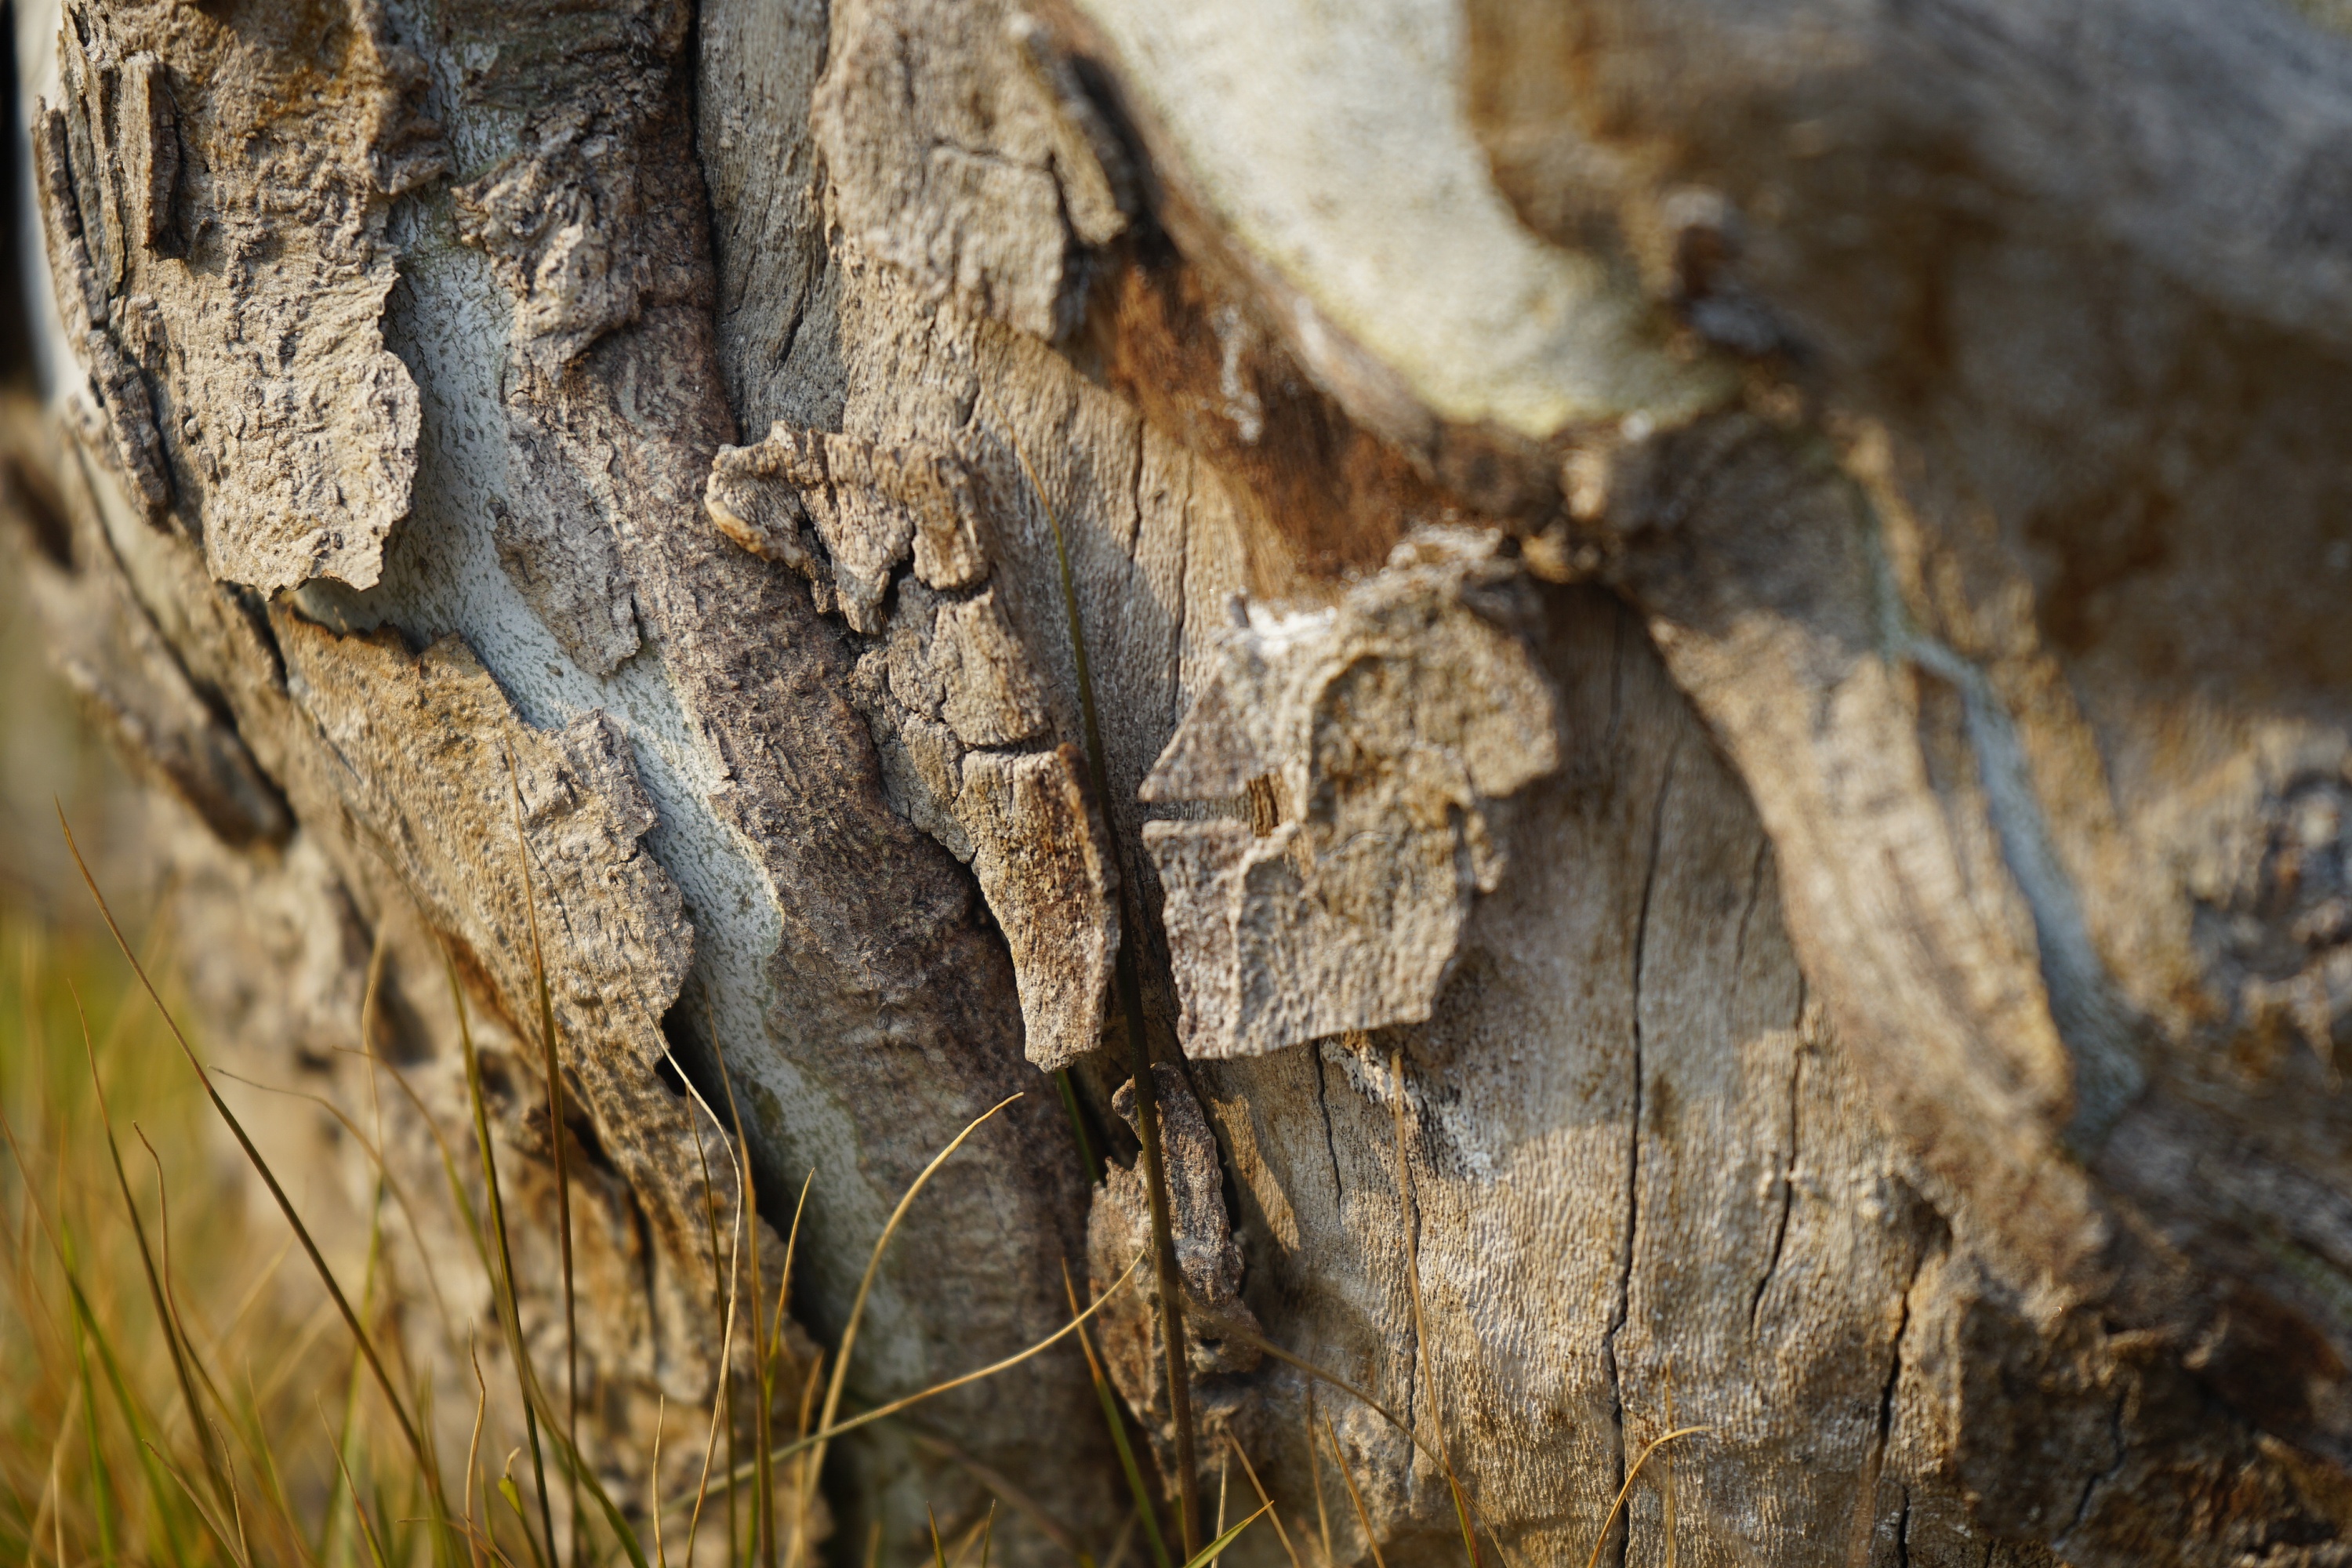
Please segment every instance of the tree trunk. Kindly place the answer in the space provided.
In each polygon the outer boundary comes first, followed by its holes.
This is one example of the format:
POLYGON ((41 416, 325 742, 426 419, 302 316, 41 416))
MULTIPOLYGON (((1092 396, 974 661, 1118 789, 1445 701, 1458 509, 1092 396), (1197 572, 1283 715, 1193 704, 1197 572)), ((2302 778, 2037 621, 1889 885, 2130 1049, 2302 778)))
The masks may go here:
MULTIPOLYGON (((468 1332, 497 1360, 489 1281, 446 1186, 434 1127, 474 1166, 460 1011, 480 1049, 531 1359, 558 1397, 567 1352, 557 1206, 569 1182, 584 1441, 619 1498, 691 1483, 721 1377, 746 1393, 750 1302, 796 1223, 785 1429, 817 1345, 837 1345, 892 1205, 961 1126, 1016 1092, 908 1208, 865 1307, 845 1414, 964 1372, 1044 1337, 1150 1248, 1129 1078, 1139 1028, 1164 1128, 1203 1497, 1234 1519, 1262 1480, 1297 1551, 1412 1568, 1463 1551, 1441 1453, 1507 1563, 2345 1563, 2352 1547, 2352 1121, 2336 1058, 2352 1026, 2352 50, 2322 0, 1859 5, 1252 0, 76 0, 18 18, 52 401, 7 437, 19 568, 68 678, 152 773, 199 1020, 256 1073, 382 1113, 405 1349, 457 1454, 475 1405, 468 1332), (541 972, 566 1097, 549 1114, 541 972), (741 1224, 738 1128, 763 1220, 741 1224), (1678 1438, 1611 1509, 1648 1442, 1678 1438)), ((909 1559, 1001 1494, 1013 1558, 1107 1551, 1128 1508, 1082 1359, 1063 1349, 845 1438, 800 1529, 846 1562, 909 1559)), ((1146 1265, 1097 1324, 1104 1358, 1166 1469, 1176 1435, 1146 1265)), ((268 1146, 371 1202, 368 1149, 280 1107, 268 1146)))

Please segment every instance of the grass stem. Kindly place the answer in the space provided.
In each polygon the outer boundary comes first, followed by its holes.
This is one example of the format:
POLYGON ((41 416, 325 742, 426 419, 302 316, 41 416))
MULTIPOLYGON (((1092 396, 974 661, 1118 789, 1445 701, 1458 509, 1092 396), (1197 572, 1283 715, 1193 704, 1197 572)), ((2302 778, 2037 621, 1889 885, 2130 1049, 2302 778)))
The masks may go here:
MULTIPOLYGON (((1134 883, 1113 836, 1111 852, 1120 866, 1120 937, 1115 959, 1115 981, 1131 1057, 1139 1140, 1141 1145, 1155 1258, 1155 1273, 1175 1441, 1180 1534, 1188 1560, 1199 1551, 1197 1457, 1180 1272, 1175 1257, 1158 1100, 1135 952, 1136 913, 1126 895, 1134 883)), ((1080 698, 1089 776, 1095 800, 1108 819, 1110 800, 1106 759, 1083 625, 1066 542, 1057 513, 1007 422, 1007 440, 1050 525, 1080 698)))

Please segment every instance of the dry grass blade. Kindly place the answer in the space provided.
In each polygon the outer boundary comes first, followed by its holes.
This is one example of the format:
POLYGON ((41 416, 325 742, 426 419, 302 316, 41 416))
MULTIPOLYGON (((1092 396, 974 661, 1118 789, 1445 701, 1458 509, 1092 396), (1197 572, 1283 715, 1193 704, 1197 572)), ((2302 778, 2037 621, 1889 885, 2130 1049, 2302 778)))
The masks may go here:
MULTIPOLYGON (((1246 1478, 1266 1510, 1273 1510, 1272 1500, 1262 1484, 1244 1448, 1228 1435, 1227 1445, 1232 1455, 1240 1461, 1246 1478)), ((1272 1521, 1292 1568, 1305 1568, 1276 1510, 1272 1511, 1272 1521)))
POLYGON ((322 1409, 320 1415, 321 1429, 327 1431, 340 1474, 375 1568, 391 1568, 391 1563, 373 1521, 369 1516, 356 1482, 351 1472, 341 1444, 327 1425, 322 1409))
POLYGON ((799 1517, 806 1518, 815 1479, 822 1470, 826 1445, 832 1434, 862 1316, 887 1246, 912 1204, 933 1175, 982 1126, 1023 1096, 1017 1093, 1000 1101, 968 1124, 919 1173, 892 1211, 875 1245, 847 1316, 819 1421, 820 1435, 814 1441, 814 1454, 806 1468, 807 1478, 800 1501, 799 1517))
POLYGON ((1477 1540, 1471 1522, 1465 1494, 1452 1461, 1444 1426, 1442 1390, 1427 1331, 1417 1253, 1418 1215, 1412 1194, 1405 1136, 1405 1088, 1400 1050, 1392 1048, 1389 1063, 1396 1098, 1393 1108, 1396 1167, 1401 1220, 1406 1255, 1416 1342, 1423 1368, 1437 1451, 1472 1568, 1481 1568, 1477 1540))
POLYGON ((112 1568, 117 1557, 112 1486, 105 1462, 93 1385, 89 1364, 88 1340, 78 1316, 68 1314, 77 1368, 72 1395, 80 1401, 89 1477, 93 1492, 92 1504, 100 1537, 100 1558, 105 1568, 112 1568))
POLYGON ((151 1297, 207 1475, 218 1499, 228 1496, 228 1486, 221 1456, 216 1452, 196 1391, 186 1348, 177 1330, 173 1311, 149 1242, 143 1220, 133 1199, 115 1134, 95 1051, 79 990, 69 986, 80 1027, 99 1117, 125 1213, 129 1219, 151 1297))
MULTIPOLYGON (((1050 1335, 1005 1358, 837 1423, 824 1425, 817 1432, 798 1439, 777 1452, 782 1458, 813 1448, 819 1452, 836 1436, 902 1412, 915 1405, 965 1385, 986 1379, 1033 1358, 1082 1329, 1082 1325, 1130 1280, 1144 1260, 1140 1254, 1105 1293, 1070 1322, 1050 1335)), ((834 1385, 838 1386, 841 1369, 846 1359, 836 1358, 834 1385)), ((828 1408, 834 1408, 835 1403, 828 1394, 828 1408)))
POLYGON ((1714 1427, 1707 1426, 1695 1426, 1670 1430, 1652 1440, 1645 1447, 1627 1474, 1601 1526, 1587 1564, 1587 1568, 1597 1568, 1601 1554, 1634 1482, 1650 1458, 1667 1443, 1682 1437, 1712 1431, 1714 1427))
MULTIPOLYGON (((579 1405, 578 1343, 565 1086, 562 1071, 527 839, 518 770, 510 752, 507 757, 517 837, 518 864, 521 877, 537 1005, 557 1192, 561 1268, 566 1333, 567 1441, 577 1449, 579 1405)), ((576 1468, 570 1493, 573 1568, 579 1568, 583 1545, 576 1468)))
MULTIPOLYGON (((415 1256, 422 1262, 428 1289, 445 1325, 453 1321, 432 1263, 434 1252, 405 1189, 394 1179, 382 1152, 381 1140, 370 1137, 352 1116, 322 1094, 268 1084, 223 1068, 215 1069, 222 1078, 264 1094, 300 1100, 316 1106, 342 1126, 376 1172, 376 1205, 371 1206, 371 1226, 377 1225, 376 1209, 385 1196, 399 1209, 415 1243, 415 1256)), ((382 1065, 373 1057, 362 1057, 373 1065, 382 1065)), ((435 1137, 439 1138, 438 1127, 432 1127, 435 1137)))
MULTIPOLYGON (((1291 1366, 1311 1378, 1348 1394, 1386 1421, 1433 1463, 1441 1463, 1436 1450, 1399 1415, 1359 1385, 1287 1350, 1238 1324, 1229 1322, 1224 1326, 1226 1333, 1291 1366)), ((1475 1500, 1465 1493, 1459 1495, 1507 1565, 1511 1558, 1491 1522, 1479 1512, 1475 1500)))
POLYGON ((1334 1568, 1335 1563, 1320 1470, 1319 1448, 1315 1439, 1315 1394, 1316 1380, 1310 1377, 1306 1384, 1304 1412, 1307 1451, 1324 1568, 1334 1568))
POLYGON ((187 1479, 174 1467, 152 1440, 142 1438, 142 1442, 162 1466, 164 1472, 180 1489, 192 1509, 226 1553, 242 1568, 252 1568, 249 1559, 243 1553, 237 1538, 209 1512, 187 1479))
POLYGON ((27 1568, 32 1568, 32 1552, 43 1528, 55 1513, 58 1529, 55 1551, 59 1568, 69 1563, 63 1532, 61 1480, 65 1453, 73 1432, 79 1390, 68 1394, 68 1408, 62 1415, 51 1447, 46 1479, 27 1537, 27 1568))
MULTIPOLYGON (((952 1444, 932 1435, 910 1430, 908 1435, 916 1447, 934 1453, 966 1471, 992 1495, 1015 1510, 1057 1547, 1071 1555, 1084 1568, 1092 1568, 1092 1560, 1070 1529, 1000 1471, 977 1459, 952 1444)), ((877 1542, 869 1552, 868 1562, 878 1546, 877 1542)))
POLYGON ((657 1397, 657 1409, 652 1454, 648 1473, 648 1500, 655 1539, 656 1568, 667 1568, 666 1549, 662 1527, 663 1512, 659 1492, 660 1454, 663 1428, 666 1419, 666 1396, 657 1397))
MULTIPOLYGON (((157 1232, 161 1254, 159 1270, 162 1291, 168 1316, 168 1329, 186 1362, 199 1378, 214 1402, 226 1415, 231 1408, 195 1351, 195 1341, 188 1329, 174 1289, 171 1242, 171 1224, 165 1180, 161 1158, 139 1124, 133 1121, 133 1130, 154 1167, 158 1214, 157 1232)), ((231 1506, 235 1506, 236 1495, 232 1485, 228 1494, 231 1506)))
POLYGON ((1330 1422, 1326 1417, 1324 1430, 1376 1568, 1385 1568, 1385 1563, 1367 1510, 1330 1422))
MULTIPOLYGON (((766 1353, 761 1312, 763 1289, 757 1240, 750 1247, 752 1374, 760 1397, 753 1435, 757 1482, 753 1502, 753 1523, 756 1552, 765 1568, 776 1568, 773 1509, 772 1383, 766 1353)), ((722 1057, 721 1076, 736 1138, 738 1172, 742 1173, 738 1199, 739 1208, 751 1205, 753 1194, 750 1186, 751 1152, 730 1073, 725 1068, 722 1057)), ((804 1515, 808 1500, 805 1488, 796 1491, 804 1515)), ((798 1562, 800 1538, 795 1535, 794 1563, 798 1562)))
POLYGON ((436 1517, 446 1519, 446 1510, 424 1439, 374 1346, 274 1173, 226 1102, 123 934, 74 839, 60 804, 57 811, 68 850, 110 931, 217 1112, 299 1240, 315 1270, 365 1357, 382 1394, 432 1491, 436 1517))
POLYGON ((467 1344, 469 1363, 478 1387, 478 1405, 467 1447, 463 1519, 473 1560, 478 1568, 482 1564, 481 1539, 476 1534, 473 1489, 478 1468, 479 1447, 487 1409, 487 1384, 479 1365, 478 1352, 469 1332, 467 1344))
MULTIPOLYGON (((496 1268, 492 1269, 493 1296, 523 1403, 527 1437, 532 1462, 545 1553, 542 1557, 540 1542, 530 1542, 530 1551, 542 1568, 550 1568, 554 1549, 550 1500, 535 1405, 531 1397, 530 1374, 513 1291, 514 1275, 510 1244, 488 1122, 478 1050, 472 1036, 463 987, 446 944, 440 952, 459 1028, 470 1106, 485 1185, 485 1199, 497 1247, 496 1268)), ((457 1183, 453 1168, 449 1178, 463 1202, 462 1184, 457 1183)), ((526 1539, 530 1538, 527 1516, 523 1521, 526 1539)))
MULTIPOLYGON (((1113 1391, 1087 1336, 1081 1327, 1078 1339, 1090 1370, 1094 1388, 1132 1496, 1137 1514, 1142 1523, 1156 1568, 1174 1568, 1173 1561, 1166 1547, 1149 1489, 1128 1435, 1113 1391)), ((1073 1314, 1079 1310, 1074 1286, 1066 1260, 1063 1268, 1066 1293, 1073 1314)))

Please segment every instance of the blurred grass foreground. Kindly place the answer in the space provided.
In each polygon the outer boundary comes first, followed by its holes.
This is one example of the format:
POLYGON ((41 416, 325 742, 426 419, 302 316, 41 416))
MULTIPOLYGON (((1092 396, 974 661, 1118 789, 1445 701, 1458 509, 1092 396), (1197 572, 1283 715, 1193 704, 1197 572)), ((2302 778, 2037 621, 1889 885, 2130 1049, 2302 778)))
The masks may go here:
MULTIPOLYGON (((373 1552, 360 1538, 369 1526, 396 1539, 425 1510, 413 1474, 374 1463, 383 1436, 332 1305, 307 1273, 284 1226, 253 1223, 247 1176, 210 1126, 212 1112, 154 1008, 103 932, 54 922, 19 898, 0 911, 0 1554, 26 1563, 359 1562, 373 1552), (233 1473, 240 1519, 209 1518, 215 1466, 233 1473)), ((167 958, 168 933, 146 935, 152 958, 167 958)), ((387 1538, 381 1546, 398 1560, 402 1542, 387 1538)))

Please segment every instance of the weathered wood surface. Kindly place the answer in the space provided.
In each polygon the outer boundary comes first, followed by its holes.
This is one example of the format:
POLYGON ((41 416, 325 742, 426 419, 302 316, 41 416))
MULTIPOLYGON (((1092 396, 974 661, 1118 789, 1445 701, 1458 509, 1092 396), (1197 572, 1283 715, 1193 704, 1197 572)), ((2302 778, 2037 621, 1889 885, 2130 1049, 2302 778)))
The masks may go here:
MULTIPOLYGON (((1674 1420, 1707 1425, 1672 1461, 1675 1559, 1704 1563, 2336 1563, 2352 1550, 2352 1173, 2335 1052, 2352 1033, 2352 535, 2345 521, 2347 43, 2258 2, 1858 7, 1207 4, 594 0, 547 15, 463 1, 70 5, 32 141, 67 363, 54 430, 16 435, 25 574, 73 682, 185 805, 186 907, 232 932, 190 976, 213 1026, 356 1108, 365 1044, 417 1085, 392 1163, 430 1186, 428 1117, 464 1131, 446 945, 499 1082, 498 1141, 549 1280, 551 1170, 520 868, 529 856, 572 1092, 598 1461, 641 1497, 656 1394, 690 1407, 713 1389, 739 1106, 771 1222, 813 1171, 793 1309, 826 1342, 897 1192, 970 1116, 1026 1089, 909 1215, 858 1342, 856 1396, 906 1393, 1050 1331, 1065 1261, 1106 1286, 1140 1243, 1140 1186, 1122 1167, 1092 1195, 1041 1068, 1070 1066, 1099 1145, 1128 1164, 1111 955, 1134 944, 1169 1112, 1204 1455, 1243 1447, 1301 1548, 1368 1554, 1328 1448, 1309 1459, 1306 1378, 1253 1335, 1364 1387, 1451 1455, 1515 1561, 1582 1560, 1639 1447, 1674 1420), (1067 552, 1109 784, 1094 798, 1061 571, 1067 552)), ((1121 1516, 1080 1363, 1055 1357, 847 1444, 828 1490, 840 1541, 915 1554, 926 1500, 970 1519, 992 1469, 1098 1547, 1121 1516)), ((1328 1386, 1316 1394, 1398 1568, 1459 1552, 1443 1475, 1380 1415, 1328 1386)), ((461 1326, 488 1299, 446 1214, 398 1254, 412 1343, 459 1412, 461 1326)), ((1168 1409, 1148 1315, 1129 1301, 1104 1326, 1113 1375, 1150 1429, 1168 1409)), ((1666 1560, 1664 1470, 1634 1489, 1614 1551, 1666 1560)), ((541 1366, 560 1361, 560 1300, 537 1289, 526 1314, 541 1366)), ((365 1162, 320 1143, 356 1205, 365 1162)))

